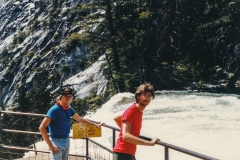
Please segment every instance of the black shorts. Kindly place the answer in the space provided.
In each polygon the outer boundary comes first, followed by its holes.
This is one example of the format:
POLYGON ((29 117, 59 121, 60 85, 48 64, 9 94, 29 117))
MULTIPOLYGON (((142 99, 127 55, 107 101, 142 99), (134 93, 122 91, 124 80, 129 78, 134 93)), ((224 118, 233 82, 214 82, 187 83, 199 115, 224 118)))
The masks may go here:
POLYGON ((113 152, 113 160, 136 160, 135 156, 134 156, 130 154, 115 152, 113 152))

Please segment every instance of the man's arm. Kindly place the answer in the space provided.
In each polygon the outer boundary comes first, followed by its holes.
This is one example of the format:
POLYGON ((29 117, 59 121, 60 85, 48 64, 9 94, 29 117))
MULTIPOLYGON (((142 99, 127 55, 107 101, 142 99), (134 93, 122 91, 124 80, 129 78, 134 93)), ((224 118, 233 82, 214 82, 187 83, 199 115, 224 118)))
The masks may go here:
POLYGON ((121 114, 116 116, 113 118, 116 123, 119 127, 120 128, 121 128, 121 124, 122 116, 122 112, 121 114))
POLYGON ((124 120, 122 127, 122 136, 124 141, 138 145, 154 146, 159 139, 157 138, 155 138, 150 141, 145 140, 137 137, 131 134, 131 124, 129 122, 125 121, 124 120))
POLYGON ((100 129, 101 129, 101 126, 105 123, 96 124, 90 121, 88 121, 88 120, 81 117, 76 113, 72 116, 72 118, 80 123, 83 123, 87 125, 91 125, 95 126, 100 129))
POLYGON ((51 120, 51 118, 47 117, 45 117, 39 127, 39 131, 40 131, 43 138, 48 145, 50 149, 53 153, 58 153, 60 152, 60 148, 58 146, 54 146, 51 142, 48 135, 47 130, 48 129, 46 129, 49 124, 50 124, 51 120))

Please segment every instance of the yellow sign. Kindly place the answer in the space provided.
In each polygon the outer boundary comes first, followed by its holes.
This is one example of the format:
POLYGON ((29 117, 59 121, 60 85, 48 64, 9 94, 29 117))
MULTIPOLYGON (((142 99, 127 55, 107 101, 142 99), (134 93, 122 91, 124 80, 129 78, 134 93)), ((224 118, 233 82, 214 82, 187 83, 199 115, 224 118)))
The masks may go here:
POLYGON ((91 125, 86 125, 81 123, 77 123, 72 125, 73 133, 73 139, 81 138, 90 137, 101 137, 101 131, 100 129, 96 127, 91 125))

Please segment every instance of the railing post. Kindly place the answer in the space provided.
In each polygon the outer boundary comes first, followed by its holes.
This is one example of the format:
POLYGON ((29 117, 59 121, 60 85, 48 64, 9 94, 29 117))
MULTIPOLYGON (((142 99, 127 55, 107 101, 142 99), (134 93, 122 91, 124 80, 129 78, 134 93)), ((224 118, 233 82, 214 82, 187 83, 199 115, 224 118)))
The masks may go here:
POLYGON ((112 129, 113 133, 113 139, 112 137, 113 146, 112 146, 114 149, 115 145, 115 136, 116 134, 114 129, 112 129))
POLYGON ((169 151, 168 147, 165 147, 165 160, 169 160, 169 151))
POLYGON ((88 136, 86 139, 86 154, 87 160, 89 159, 89 145, 88 136))
POLYGON ((34 145, 35 155, 37 155, 36 146, 34 142, 34 145))

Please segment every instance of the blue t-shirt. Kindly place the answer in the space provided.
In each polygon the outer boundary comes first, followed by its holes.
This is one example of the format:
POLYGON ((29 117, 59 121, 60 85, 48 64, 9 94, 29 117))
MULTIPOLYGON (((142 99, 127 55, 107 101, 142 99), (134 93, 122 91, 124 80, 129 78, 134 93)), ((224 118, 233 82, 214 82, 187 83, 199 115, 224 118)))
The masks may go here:
POLYGON ((70 129, 70 120, 69 118, 73 116, 75 113, 75 111, 71 106, 69 110, 65 110, 65 113, 64 111, 61 107, 56 104, 50 108, 47 113, 46 117, 52 118, 51 119, 51 121, 49 125, 48 126, 50 137, 55 138, 67 138, 69 137, 70 129), (67 112, 68 116, 66 114, 67 112))

